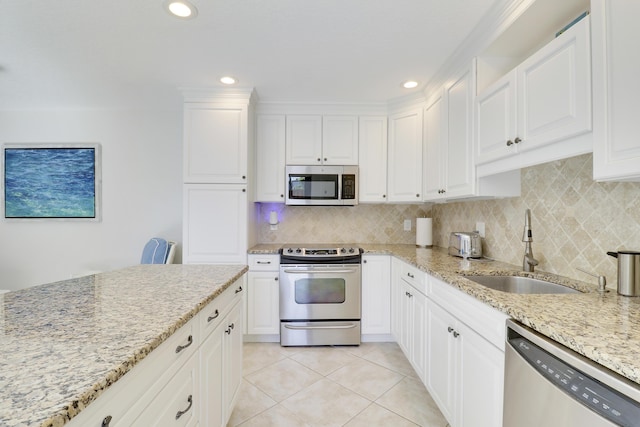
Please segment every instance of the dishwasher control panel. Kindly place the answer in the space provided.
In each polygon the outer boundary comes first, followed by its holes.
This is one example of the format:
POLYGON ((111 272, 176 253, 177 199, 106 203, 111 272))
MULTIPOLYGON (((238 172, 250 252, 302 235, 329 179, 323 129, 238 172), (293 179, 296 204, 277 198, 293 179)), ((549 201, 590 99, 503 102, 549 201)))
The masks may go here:
POLYGON ((621 393, 614 390, 591 377, 577 370, 539 347, 525 338, 516 336, 509 339, 510 345, 533 367, 543 376, 574 399, 607 419, 621 426, 636 426, 640 418, 640 404, 621 393))

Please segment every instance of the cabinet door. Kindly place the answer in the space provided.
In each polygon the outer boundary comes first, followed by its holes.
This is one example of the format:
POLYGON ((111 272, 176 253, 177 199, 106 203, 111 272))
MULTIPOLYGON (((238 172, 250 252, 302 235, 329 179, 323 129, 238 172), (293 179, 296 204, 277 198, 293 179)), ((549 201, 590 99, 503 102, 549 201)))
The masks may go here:
POLYGON ((147 426, 174 426, 179 427, 194 426, 198 425, 200 398, 198 388, 198 357, 193 355, 153 400, 132 425, 147 426))
POLYGON ((186 184, 184 188, 183 235, 183 263, 246 263, 247 241, 247 195, 245 186, 240 185, 186 184))
POLYGON ((391 334, 391 296, 390 257, 385 255, 366 255, 362 257, 362 334, 391 334))
POLYGON ((481 164, 515 154, 517 145, 513 142, 517 135, 516 126, 516 69, 508 74, 485 90, 476 100, 476 164, 481 164))
POLYGON ((322 116, 316 115, 297 115, 286 117, 286 165, 309 165, 322 164, 322 116))
MULTIPOLYGON (((526 60, 518 68, 518 135, 522 140, 517 149, 521 152, 587 132, 591 130, 591 70, 589 17, 585 17, 582 21, 576 24, 526 60)), ((627 86, 624 91, 630 91, 627 86)))
POLYGON ((359 203, 375 202, 379 203, 387 201, 387 117, 383 116, 377 117, 360 117, 359 124, 359 203))
POLYGON ((279 334, 280 330, 279 305, 279 292, 278 271, 272 272, 249 272, 248 277, 247 334, 279 334))
POLYGON ((256 201, 261 202, 279 202, 284 203, 285 187, 285 115, 259 115, 257 119, 256 150, 256 201))
POLYGON ((484 339, 474 331, 460 323, 457 328, 459 335, 456 339, 460 350, 460 359, 459 370, 461 374, 457 385, 459 389, 457 401, 459 405, 458 410, 457 425, 463 427, 485 426, 490 427, 502 427, 503 401, 504 362, 504 353, 484 339))
POLYGON ((224 107, 212 104, 202 103, 187 104, 184 107, 184 137, 183 174, 185 183, 247 183, 247 131, 248 115, 246 106, 236 106, 224 107))
POLYGON ((394 115, 389 118, 388 187, 388 201, 393 202, 421 202, 422 198, 422 109, 394 115))
POLYGON ((461 197, 474 194, 475 188, 475 173, 473 149, 473 102, 475 98, 475 87, 476 71, 474 60, 471 67, 465 72, 452 84, 445 89, 447 99, 448 131, 446 183, 446 197, 461 197))
POLYGON ((326 165, 358 165, 358 116, 323 116, 322 121, 322 163, 326 165))
POLYGON ((223 374, 223 336, 227 327, 227 323, 221 323, 208 337, 203 343, 200 349, 200 373, 201 385, 200 390, 201 398, 200 413, 201 425, 208 426, 224 426, 226 420, 224 419, 225 413, 223 406, 224 397, 223 374))
POLYGON ((441 199, 446 197, 445 190, 446 185, 445 180, 446 167, 447 137, 447 111, 442 90, 436 97, 428 102, 428 106, 424 109, 424 158, 423 165, 424 180, 423 184, 424 200, 434 200, 441 199))
POLYGON ((427 382, 427 388, 445 417, 450 424, 456 425, 454 421, 455 411, 455 380, 455 367, 457 363, 455 348, 450 329, 454 329, 457 321, 451 315, 430 300, 427 306, 427 370, 426 374, 427 382))
POLYGON ((243 340, 243 305, 241 300, 231 310, 227 317, 226 328, 224 332, 223 353, 224 385, 223 406, 225 410, 225 426, 228 421, 238 396, 239 391, 242 378, 243 340))
POLYGON ((632 1, 592 0, 591 7, 593 53, 593 82, 594 180, 640 180, 640 139, 638 135, 638 96, 640 92, 640 62, 637 56, 638 32, 638 16, 640 16, 640 2, 632 1))
POLYGON ((414 290, 411 295, 411 308, 410 312, 411 318, 411 325, 412 329, 410 338, 411 342, 411 362, 414 369, 423 382, 426 382, 427 344, 427 329, 428 325, 427 310, 427 301, 425 296, 419 292, 414 290))
POLYGON ((414 289, 405 281, 401 279, 400 282, 400 292, 401 290, 399 309, 400 307, 399 328, 399 338, 398 343, 407 358, 410 360, 411 356, 412 333, 413 329, 412 324, 412 302, 411 297, 413 293, 415 293, 414 289))

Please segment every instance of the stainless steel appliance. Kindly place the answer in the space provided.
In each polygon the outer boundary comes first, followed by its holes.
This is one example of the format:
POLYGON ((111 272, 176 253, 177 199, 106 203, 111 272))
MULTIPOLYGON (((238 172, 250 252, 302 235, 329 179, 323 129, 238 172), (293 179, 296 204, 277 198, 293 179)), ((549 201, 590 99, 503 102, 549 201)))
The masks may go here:
POLYGON ((544 336, 512 320, 507 320, 507 334, 503 426, 508 427, 560 426, 564 427, 640 426, 640 386, 580 355, 544 336))
POLYGON ((636 251, 620 251, 618 252, 607 252, 608 255, 615 257, 618 261, 618 268, 617 273, 618 277, 617 282, 617 291, 620 295, 633 297, 640 296, 640 252, 636 251))
POLYGON ((281 346, 332 345, 360 345, 361 323, 361 249, 353 246, 303 245, 284 247, 281 252, 279 280, 280 284, 279 302, 281 325, 280 332, 281 346))
POLYGON ((448 252, 451 255, 467 258, 482 258, 482 252, 481 237, 479 233, 475 232, 451 232, 450 235, 448 252))
POLYGON ((358 166, 315 166, 286 166, 286 196, 285 201, 287 205, 358 205, 358 166))

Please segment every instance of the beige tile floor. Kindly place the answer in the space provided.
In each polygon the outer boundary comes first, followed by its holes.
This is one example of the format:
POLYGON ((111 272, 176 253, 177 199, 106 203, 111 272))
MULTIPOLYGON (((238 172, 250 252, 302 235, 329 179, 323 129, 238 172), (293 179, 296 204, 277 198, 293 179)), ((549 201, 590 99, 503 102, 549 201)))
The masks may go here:
POLYGON ((282 347, 276 343, 244 343, 243 380, 238 401, 227 427, 241 426, 246 427, 258 426, 299 427, 342 426, 353 427, 393 426, 398 427, 432 426, 444 427, 448 424, 396 343, 365 343, 357 347, 282 347))

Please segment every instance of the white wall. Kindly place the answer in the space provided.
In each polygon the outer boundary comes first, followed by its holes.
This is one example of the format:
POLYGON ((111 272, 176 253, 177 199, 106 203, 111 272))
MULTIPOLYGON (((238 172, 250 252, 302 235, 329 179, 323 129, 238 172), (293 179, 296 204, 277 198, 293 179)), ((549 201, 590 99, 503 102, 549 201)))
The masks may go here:
MULTIPOLYGON (((89 110, 19 111, 0 111, 0 142, 60 143, 65 142, 97 142, 102 144, 102 222, 88 222, 32 220, 16 222, 4 219, 4 205, 0 217, 0 289, 17 289, 64 279, 97 271, 107 271, 139 263, 142 248, 150 237, 159 236, 181 243, 182 223, 181 192, 182 150, 182 110, 173 111, 107 110, 89 110)), ((176 262, 180 262, 180 250, 176 262)))

